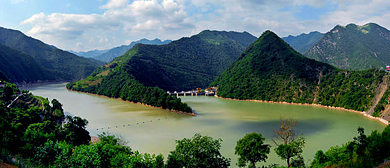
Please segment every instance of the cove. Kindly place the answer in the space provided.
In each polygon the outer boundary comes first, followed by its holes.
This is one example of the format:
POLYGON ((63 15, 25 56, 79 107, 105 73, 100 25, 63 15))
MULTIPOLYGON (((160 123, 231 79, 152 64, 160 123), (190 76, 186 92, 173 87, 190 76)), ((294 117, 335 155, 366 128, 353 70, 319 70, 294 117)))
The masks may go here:
POLYGON ((115 99, 102 97, 78 92, 67 91, 64 84, 50 84, 25 88, 35 94, 46 98, 59 100, 63 105, 64 113, 82 117, 89 121, 87 129, 91 135, 95 136, 104 132, 109 132, 122 138, 134 150, 138 150, 142 153, 162 154, 166 157, 175 147, 175 140, 190 138, 196 133, 222 139, 221 150, 223 155, 232 159, 231 167, 236 167, 237 157, 234 153, 234 148, 238 140, 248 133, 257 132, 262 133, 267 143, 271 145, 271 153, 265 165, 273 163, 285 165, 284 161, 277 157, 273 150, 274 146, 272 140, 274 132, 278 127, 280 117, 288 118, 292 117, 299 122, 296 128, 297 134, 305 134, 306 144, 303 153, 306 163, 311 162, 316 151, 329 149, 329 147, 345 143, 357 135, 358 126, 365 128, 365 133, 370 134, 372 130, 382 131, 385 126, 378 121, 366 118, 362 115, 341 110, 309 106, 243 101, 229 100, 202 96, 194 97, 188 96, 180 98, 194 109, 197 115, 196 117, 174 113, 166 110, 131 103, 115 99))

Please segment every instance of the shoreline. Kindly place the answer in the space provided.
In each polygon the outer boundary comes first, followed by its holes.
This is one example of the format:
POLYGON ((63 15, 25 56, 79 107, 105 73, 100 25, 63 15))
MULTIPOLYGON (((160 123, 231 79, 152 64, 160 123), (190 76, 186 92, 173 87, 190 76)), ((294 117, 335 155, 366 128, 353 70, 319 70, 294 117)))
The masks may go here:
POLYGON ((65 87, 66 89, 67 90, 72 92, 76 92, 80 93, 87 94, 95 96, 102 97, 106 98, 115 99, 126 102, 134 104, 137 104, 150 107, 156 108, 179 114, 191 116, 196 117, 196 113, 195 112, 189 113, 188 113, 181 111, 175 110, 163 109, 162 107, 158 107, 142 103, 138 102, 136 103, 126 100, 124 100, 120 98, 114 98, 103 95, 95 94, 86 92, 71 90, 65 87))
POLYGON ((232 100, 241 101, 246 101, 259 102, 266 103, 285 104, 294 105, 307 106, 311 106, 320 107, 324 108, 341 110, 350 112, 357 113, 363 115, 363 116, 373 120, 376 120, 385 125, 389 125, 389 121, 379 117, 374 117, 370 115, 363 111, 360 111, 348 109, 341 107, 327 106, 319 104, 300 103, 279 102, 271 101, 260 100, 250 99, 240 99, 226 98, 220 97, 217 95, 214 96, 214 97, 222 99, 232 100))

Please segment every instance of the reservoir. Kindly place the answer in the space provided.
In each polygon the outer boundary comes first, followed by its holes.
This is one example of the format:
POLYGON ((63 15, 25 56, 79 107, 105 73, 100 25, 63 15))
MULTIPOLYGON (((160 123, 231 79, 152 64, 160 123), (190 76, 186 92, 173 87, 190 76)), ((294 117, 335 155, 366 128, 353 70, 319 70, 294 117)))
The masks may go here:
POLYGON ((127 102, 116 99, 69 91, 65 88, 65 84, 51 84, 26 88, 32 93, 46 98, 59 100, 63 105, 64 113, 88 119, 89 123, 87 129, 93 137, 105 131, 118 136, 126 141, 128 146, 143 153, 158 154, 163 154, 166 159, 170 151, 174 150, 176 144, 174 140, 180 140, 184 138, 190 138, 196 133, 222 139, 221 150, 223 156, 231 158, 231 167, 236 167, 237 157, 234 153, 234 149, 238 140, 248 133, 257 132, 262 134, 266 139, 266 143, 271 144, 271 152, 267 161, 264 165, 268 165, 273 163, 285 165, 285 161, 276 156, 274 151, 275 145, 272 141, 275 131, 280 126, 279 117, 292 118, 298 121, 296 128, 297 134, 304 134, 306 141, 303 155, 306 163, 310 163, 317 150, 327 150, 332 146, 341 145, 351 140, 358 135, 357 130, 358 126, 364 127, 367 136, 373 130, 382 131, 385 126, 378 121, 366 118, 362 115, 341 110, 320 107, 270 103, 227 100, 213 97, 197 96, 180 97, 183 101, 190 105, 196 113, 196 117, 173 113, 165 110, 127 102))

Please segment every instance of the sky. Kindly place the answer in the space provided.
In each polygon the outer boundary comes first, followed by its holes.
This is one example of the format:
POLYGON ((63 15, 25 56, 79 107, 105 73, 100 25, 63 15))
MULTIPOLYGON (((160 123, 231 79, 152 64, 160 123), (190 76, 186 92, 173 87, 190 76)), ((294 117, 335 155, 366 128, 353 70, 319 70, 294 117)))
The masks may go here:
POLYGON ((376 23, 388 29, 390 28, 390 0, 384 0, 0 0, 0 26, 21 31, 27 35, 38 39, 46 43, 65 50, 84 51, 99 49, 107 49, 122 45, 127 45, 132 41, 136 41, 143 38, 152 39, 158 38, 162 40, 176 40, 182 37, 189 37, 207 29, 210 30, 248 32, 258 37, 266 30, 270 30, 282 37, 304 33, 308 33, 312 31, 327 32, 337 25, 345 25, 352 23, 359 25, 370 23, 376 23))

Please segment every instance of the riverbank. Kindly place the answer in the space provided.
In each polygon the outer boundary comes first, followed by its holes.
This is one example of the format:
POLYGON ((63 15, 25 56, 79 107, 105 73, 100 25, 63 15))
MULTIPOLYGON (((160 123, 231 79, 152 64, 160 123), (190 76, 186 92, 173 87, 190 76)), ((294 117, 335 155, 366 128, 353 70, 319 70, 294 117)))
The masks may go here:
POLYGON ((321 107, 323 108, 336 109, 351 112, 360 114, 370 119, 377 120, 383 124, 385 125, 389 125, 389 121, 379 117, 374 117, 370 115, 363 111, 358 111, 344 108, 340 107, 328 106, 317 104, 301 103, 283 102, 267 101, 263 100, 245 99, 240 99, 226 98, 220 97, 217 95, 214 96, 221 99, 233 100, 242 101, 263 102, 264 103, 269 103, 286 104, 295 105, 312 106, 321 107))
POLYGON ((162 107, 158 107, 142 103, 138 102, 136 103, 126 100, 124 100, 120 98, 114 98, 102 95, 79 91, 71 90, 65 87, 66 89, 67 90, 72 92, 76 92, 80 93, 87 94, 100 97, 115 99, 126 102, 134 104, 144 105, 145 106, 161 109, 165 110, 179 114, 192 116, 196 117, 196 113, 195 112, 189 113, 188 113, 181 111, 175 110, 163 109, 162 107))

